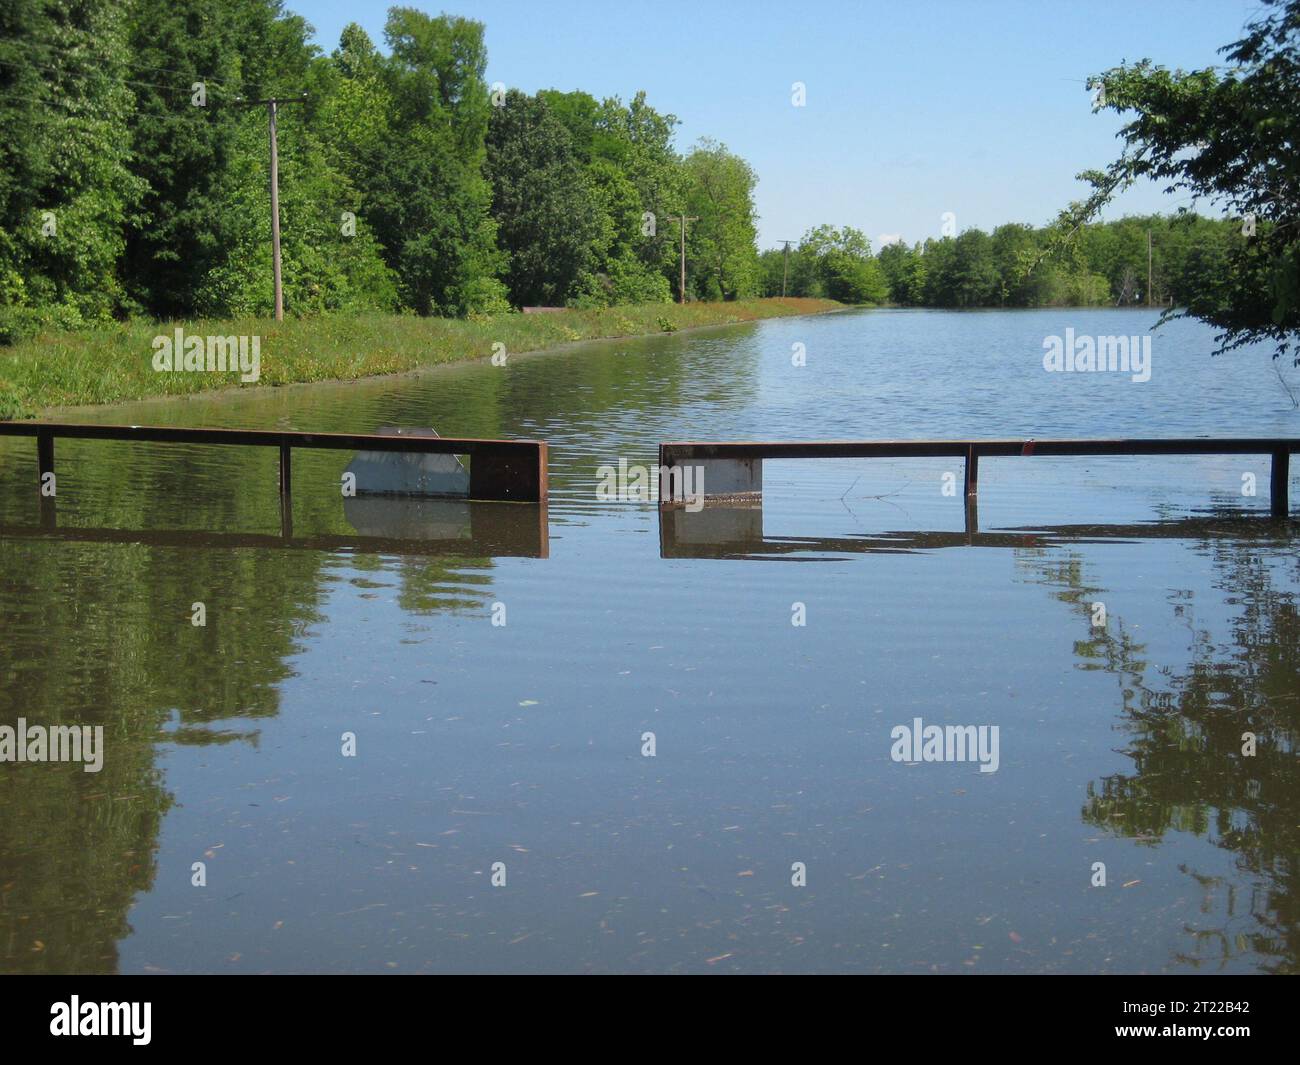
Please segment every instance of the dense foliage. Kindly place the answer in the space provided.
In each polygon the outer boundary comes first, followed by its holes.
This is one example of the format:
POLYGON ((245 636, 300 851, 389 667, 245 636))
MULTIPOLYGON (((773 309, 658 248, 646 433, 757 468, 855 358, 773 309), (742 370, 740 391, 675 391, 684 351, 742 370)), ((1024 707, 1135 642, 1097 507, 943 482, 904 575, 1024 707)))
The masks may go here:
POLYGON ((1300 314, 1295 155, 1300 0, 1271 0, 1274 11, 1231 50, 1232 70, 1172 74, 1145 61, 1106 73, 1104 106, 1139 114, 1124 132, 1128 149, 1111 171, 1089 175, 1099 191, 1043 229, 1017 224, 877 249, 853 227, 817 226, 788 250, 757 251, 756 175, 746 161, 707 137, 683 154, 674 146, 675 116, 659 113, 640 92, 629 101, 547 89, 534 95, 487 84, 483 24, 395 6, 388 13, 382 50, 352 23, 329 56, 309 42, 312 29, 278 0, 8 0, 0 9, 0 343, 40 330, 134 318, 255 317, 271 312, 268 114, 258 99, 281 97, 278 131, 285 306, 291 315, 375 311, 473 318, 523 306, 599 307, 667 302, 681 297, 679 259, 685 215, 686 299, 717 301, 782 295, 945 307, 1152 303, 1182 307, 1224 328, 1228 341, 1293 337, 1300 314), (1233 220, 1210 220, 1191 213, 1094 224, 1090 215, 1119 187, 1142 175, 1224 201, 1233 220), (1237 214, 1259 218, 1248 236, 1237 214))
POLYGON ((394 7, 388 14, 383 52, 354 23, 327 57, 309 42, 311 28, 276 0, 10 0, 0 11, 0 341, 49 325, 71 326, 143 315, 156 317, 266 315, 271 308, 268 113, 253 102, 272 96, 298 101, 279 107, 278 134, 285 304, 291 314, 370 310, 463 316, 534 304, 589 307, 670 301, 678 297, 678 232, 668 217, 688 213, 689 298, 739 299, 757 293, 752 171, 723 147, 708 141, 682 156, 672 144, 676 118, 657 113, 640 93, 629 103, 580 93, 492 91, 485 82, 484 26, 473 20, 394 7))
POLYGON ((1148 238, 1150 242, 1150 302, 1158 306, 1188 306, 1219 285, 1227 262, 1246 242, 1239 222, 1185 213, 1173 216, 1138 216, 1081 226, 1070 241, 1063 241, 1059 225, 1038 228, 1016 224, 1001 225, 990 234, 973 227, 957 235, 915 244, 890 243, 873 256, 867 238, 849 227, 839 231, 825 225, 812 230, 785 256, 781 250, 762 253, 762 288, 765 295, 788 295, 822 296, 846 302, 877 302, 883 299, 899 305, 955 308, 1093 305, 1130 305, 1148 301, 1148 238))
POLYGON ((1099 106, 1133 117, 1123 129, 1124 151, 1108 169, 1080 175, 1094 185, 1092 197, 1067 211, 1062 222, 1087 219, 1118 190, 1141 178, 1157 180, 1166 190, 1204 199, 1237 218, 1242 240, 1216 242, 1202 252, 1201 286, 1187 290, 1182 311, 1219 327, 1222 350, 1259 340, 1273 341, 1276 355, 1296 349, 1300 330, 1300 161, 1296 148, 1300 138, 1300 0, 1265 0, 1265 8, 1240 40, 1221 49, 1230 65, 1191 71, 1171 71, 1146 60, 1113 68, 1092 80, 1099 106))

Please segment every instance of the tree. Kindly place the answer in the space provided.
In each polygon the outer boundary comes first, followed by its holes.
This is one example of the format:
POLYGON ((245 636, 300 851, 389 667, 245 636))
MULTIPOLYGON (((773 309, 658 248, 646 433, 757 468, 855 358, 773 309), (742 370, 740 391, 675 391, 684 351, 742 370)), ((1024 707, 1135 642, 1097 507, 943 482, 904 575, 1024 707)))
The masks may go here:
MULTIPOLYGON (((346 310, 394 310, 397 302, 396 282, 365 219, 356 215, 358 196, 345 175, 336 169, 305 119, 304 109, 294 108, 279 126, 279 167, 285 307, 294 315, 346 310)), ((214 206, 227 221, 225 256, 202 277, 195 292, 194 311, 209 317, 267 315, 273 314, 272 260, 266 116, 263 108, 246 109, 231 149, 231 163, 214 206)))
POLYGON ((870 242, 861 231, 848 227, 837 230, 834 226, 824 225, 809 230, 800 241, 798 252, 801 265, 815 274, 818 283, 811 287, 817 289, 817 294, 846 303, 879 303, 888 298, 889 286, 879 266, 871 255, 870 242))
POLYGON ((1300 330, 1300 164, 1295 145, 1300 141, 1300 0, 1265 0, 1269 12, 1248 25, 1246 37, 1224 48, 1231 67, 1172 72, 1147 60, 1112 68, 1092 80, 1104 93, 1102 106, 1118 113, 1137 115, 1120 131, 1125 145, 1120 156, 1105 172, 1091 171, 1079 176, 1093 185, 1093 195, 1069 209, 1067 218, 1084 221, 1119 190, 1142 177, 1164 182, 1166 189, 1207 198, 1242 220, 1239 236, 1224 249, 1228 270, 1217 279, 1202 277, 1203 286, 1187 294, 1187 308, 1170 316, 1192 315, 1218 327, 1219 352, 1264 339, 1275 343, 1274 358, 1295 347, 1300 330))
POLYGON ((141 184, 131 173, 127 116, 133 106, 123 76, 130 50, 122 11, 106 3, 66 5, 22 4, 0 16, 5 24, 26 34, 26 51, 13 52, 6 43, 0 57, 24 55, 0 68, 13 91, 33 94, 23 99, 0 98, 0 129, 14 138, 5 140, 6 164, 0 184, 0 336, 10 339, 50 321, 69 326, 122 313, 128 302, 118 270, 123 251, 123 232, 141 194, 141 184))
POLYGON ((672 145, 672 133, 678 121, 672 116, 659 114, 647 104, 641 92, 626 106, 616 96, 599 102, 587 93, 546 90, 537 94, 569 132, 574 149, 586 167, 588 192, 598 217, 599 235, 593 245, 589 266, 581 273, 573 302, 585 306, 670 301, 669 277, 677 277, 678 247, 668 215, 680 212, 682 200, 681 162, 672 145))
POLYGON ((127 229, 123 270, 126 287, 137 303, 152 314, 167 318, 192 313, 203 276, 226 261, 234 220, 218 208, 242 114, 236 97, 258 98, 279 90, 301 93, 301 75, 314 51, 306 42, 308 28, 300 17, 284 14, 280 0, 170 0, 166 3, 130 4, 128 64, 126 74, 135 103, 129 110, 129 141, 134 172, 145 184, 144 196, 127 229))
POLYGON ((989 235, 978 229, 968 229, 955 238, 945 237, 938 241, 928 240, 924 246, 925 264, 925 302, 933 306, 963 308, 993 306, 999 304, 1002 282, 994 258, 994 245, 989 235))
POLYGON ((671 290, 663 269, 645 261, 647 252, 653 254, 654 234, 644 232, 641 196, 632 181, 614 162, 599 158, 590 166, 587 185, 598 224, 598 237, 592 248, 591 266, 580 275, 573 302, 581 306, 603 306, 671 301, 671 290))
POLYGON ((759 274, 756 240, 756 213, 753 198, 757 178, 747 163, 716 142, 704 137, 684 160, 687 213, 696 218, 688 227, 688 285, 696 298, 731 300, 752 295, 758 290, 759 274))
POLYGON ((392 54, 382 67, 385 89, 392 102, 390 133, 372 160, 363 191, 370 206, 371 223, 399 280, 403 302, 420 314, 462 314, 503 306, 504 288, 496 278, 505 264, 495 245, 496 226, 491 216, 491 187, 483 173, 490 102, 483 76, 486 63, 482 24, 454 16, 430 17, 412 8, 390 8, 385 34, 392 54))
POLYGON ((894 303, 904 306, 918 306, 924 301, 925 279, 925 263, 918 246, 910 247, 900 241, 883 246, 877 256, 877 261, 885 278, 889 294, 888 298, 894 303))
POLYGON ((600 228, 590 183, 565 125, 550 112, 544 100, 512 90, 506 94, 502 106, 493 108, 487 135, 487 171, 492 187, 492 214, 497 224, 498 246, 510 256, 505 278, 513 305, 561 305, 571 295, 580 274, 594 264, 600 228))
POLYGON ((666 281, 679 276, 679 246, 667 217, 682 214, 686 190, 686 176, 682 162, 673 146, 673 133, 679 121, 675 116, 661 114, 647 104, 646 95, 642 90, 626 106, 617 97, 604 100, 600 108, 598 132, 593 151, 616 165, 637 193, 640 217, 630 217, 631 227, 625 225, 611 257, 630 262, 633 258, 642 264, 646 278, 637 284, 671 299, 666 281), (664 284, 650 280, 650 275, 662 275, 664 284), (647 232, 645 218, 652 217, 655 223, 647 232))
POLYGON ((1012 223, 997 227, 991 235, 991 251, 998 278, 997 300, 1000 306, 1026 307, 1033 305, 1035 298, 1034 280, 1031 275, 1033 262, 1037 259, 1038 243, 1034 229, 1028 225, 1012 223))
POLYGON ((27 265, 28 246, 38 231, 39 190, 47 184, 51 175, 50 145, 58 107, 48 98, 42 61, 53 56, 46 6, 38 0, 17 0, 0 8, 0 317, 0 339, 11 339, 24 330, 19 319, 32 317, 27 265))

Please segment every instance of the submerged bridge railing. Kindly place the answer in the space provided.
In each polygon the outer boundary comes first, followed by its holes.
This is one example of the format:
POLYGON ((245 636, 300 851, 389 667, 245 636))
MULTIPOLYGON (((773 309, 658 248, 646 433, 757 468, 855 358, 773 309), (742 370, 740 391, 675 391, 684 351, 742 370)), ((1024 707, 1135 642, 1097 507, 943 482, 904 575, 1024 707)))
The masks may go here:
POLYGON ((701 470, 703 500, 760 499, 762 494, 762 465, 763 459, 952 457, 964 460, 966 497, 977 495, 980 457, 1027 456, 1114 456, 1251 454, 1271 456, 1270 510, 1273 517, 1286 517, 1289 512, 1288 488, 1291 454, 1300 450, 1300 438, 1193 438, 1140 439, 910 440, 786 442, 676 442, 659 444, 660 502, 664 505, 681 505, 681 485, 689 479, 672 475, 672 468, 693 466, 701 470))
POLYGON ((349 434, 267 430, 106 425, 33 422, 0 422, 0 436, 34 437, 37 445, 37 479, 44 510, 54 503, 46 485, 55 483, 55 439, 93 439, 140 443, 276 447, 279 454, 279 486, 282 527, 291 536, 292 456, 293 449, 318 449, 375 452, 469 455, 468 499, 544 503, 548 493, 548 450, 545 442, 407 435, 349 434))

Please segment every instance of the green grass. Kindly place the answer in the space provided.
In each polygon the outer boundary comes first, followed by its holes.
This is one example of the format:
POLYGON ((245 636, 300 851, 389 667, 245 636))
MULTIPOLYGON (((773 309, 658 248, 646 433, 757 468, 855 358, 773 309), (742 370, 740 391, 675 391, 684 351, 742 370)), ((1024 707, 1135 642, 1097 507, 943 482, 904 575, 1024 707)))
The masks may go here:
POLYGON ((140 321, 67 332, 49 332, 0 349, 0 419, 32 418, 47 408, 109 403, 243 386, 237 373, 203 372, 156 372, 152 367, 154 336, 171 334, 178 325, 189 335, 260 336, 261 374, 258 386, 354 379, 491 356, 498 341, 513 355, 581 340, 643 335, 781 316, 819 313, 839 308, 841 304, 821 299, 775 298, 724 303, 657 304, 527 315, 514 313, 475 321, 384 315, 292 319, 278 323, 265 319, 157 323, 140 321))

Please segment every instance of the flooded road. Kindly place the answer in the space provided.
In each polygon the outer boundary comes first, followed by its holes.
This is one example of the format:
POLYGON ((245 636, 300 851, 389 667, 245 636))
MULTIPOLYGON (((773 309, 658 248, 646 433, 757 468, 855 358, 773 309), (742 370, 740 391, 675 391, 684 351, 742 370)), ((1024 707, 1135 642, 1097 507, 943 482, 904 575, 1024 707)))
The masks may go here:
POLYGON ((348 453, 294 453, 294 546, 281 546, 274 450, 59 441, 58 531, 37 534, 34 443, 0 439, 0 725, 102 725, 103 769, 56 763, 0 764, 0 970, 28 972, 825 972, 1293 972, 1300 968, 1300 616, 1296 524, 1269 521, 1267 457, 983 459, 976 532, 961 501, 961 464, 948 459, 768 461, 761 510, 662 514, 653 504, 599 498, 601 465, 652 464, 668 440, 1300 435, 1300 420, 1264 352, 1211 357, 1212 331, 1178 321, 1153 334, 1151 375, 1046 373, 1044 337, 1149 333, 1155 311, 861 311, 611 342, 342 386, 309 386, 70 413, 68 420, 361 432, 397 424, 452 436, 542 439, 550 443, 550 505, 444 503, 370 508, 338 491, 348 453), (894 755, 916 726, 997 728, 997 763, 894 755), (356 549, 356 535, 405 536, 415 529, 436 537, 425 551, 356 549))

